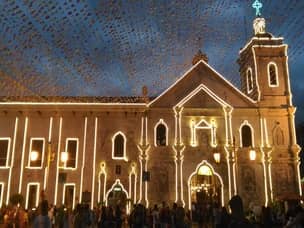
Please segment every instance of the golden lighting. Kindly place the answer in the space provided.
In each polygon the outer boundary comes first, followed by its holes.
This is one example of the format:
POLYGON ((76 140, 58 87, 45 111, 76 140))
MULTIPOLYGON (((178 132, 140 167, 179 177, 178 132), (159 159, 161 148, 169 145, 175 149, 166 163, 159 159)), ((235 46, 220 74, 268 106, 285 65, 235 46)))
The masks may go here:
POLYGON ((219 152, 215 152, 214 154, 213 152, 214 159, 216 163, 220 163, 220 153, 219 152))
POLYGON ((250 160, 253 161, 256 159, 256 151, 254 149, 250 149, 249 154, 250 160))
POLYGON ((68 152, 61 152, 61 162, 65 163, 66 161, 67 163, 68 157, 68 152))
POLYGON ((208 166, 204 165, 200 167, 198 171, 198 175, 212 176, 213 175, 212 171, 208 166))
POLYGON ((37 161, 38 157, 39 157, 39 153, 36 151, 31 151, 30 156, 30 160, 33 161, 37 161))

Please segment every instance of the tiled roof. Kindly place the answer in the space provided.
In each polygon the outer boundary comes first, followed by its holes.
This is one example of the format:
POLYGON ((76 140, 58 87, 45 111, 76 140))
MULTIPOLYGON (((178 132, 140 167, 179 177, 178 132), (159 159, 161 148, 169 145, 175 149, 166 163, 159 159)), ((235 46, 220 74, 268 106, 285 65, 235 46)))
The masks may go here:
MULTIPOLYGON (((72 97, 66 96, 68 97, 56 96, 15 96, 13 97, 0 97, 0 102, 41 102, 41 103, 45 102, 49 102, 78 103, 146 103, 146 99, 143 97, 136 96, 132 97, 72 97)), ((154 98, 148 98, 150 100, 154 98)))

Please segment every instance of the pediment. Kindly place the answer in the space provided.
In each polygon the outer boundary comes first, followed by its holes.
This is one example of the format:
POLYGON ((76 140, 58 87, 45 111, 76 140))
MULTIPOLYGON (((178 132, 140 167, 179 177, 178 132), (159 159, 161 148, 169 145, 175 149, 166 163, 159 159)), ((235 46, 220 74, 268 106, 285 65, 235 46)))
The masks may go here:
POLYGON ((201 90, 185 103, 186 107, 200 107, 204 106, 212 108, 213 107, 218 107, 223 104, 218 100, 224 101, 224 103, 230 106, 235 107, 254 107, 256 106, 255 102, 245 95, 222 76, 204 61, 200 61, 191 68, 180 78, 172 85, 166 90, 152 101, 149 104, 150 107, 172 107, 176 106, 190 94, 192 94, 196 89, 202 85, 208 89, 201 90), (211 95, 206 93, 207 90, 216 95, 220 99, 216 100, 209 96, 211 95))
POLYGON ((220 103, 210 96, 207 92, 202 89, 199 91, 186 101, 183 105, 184 108, 221 108, 222 106, 220 103))

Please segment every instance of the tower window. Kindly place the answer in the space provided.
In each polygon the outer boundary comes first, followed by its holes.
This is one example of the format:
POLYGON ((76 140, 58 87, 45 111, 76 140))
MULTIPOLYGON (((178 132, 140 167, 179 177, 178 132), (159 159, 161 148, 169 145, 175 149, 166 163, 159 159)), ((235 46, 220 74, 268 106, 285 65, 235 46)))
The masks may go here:
POLYGON ((268 74, 269 86, 272 87, 277 87, 279 85, 278 80, 278 76, 277 67, 275 63, 269 63, 268 66, 268 74))
POLYGON ((115 159, 125 159, 126 149, 126 137, 120 132, 119 132, 115 134, 112 139, 112 158, 115 159))
POLYGON ((247 85, 247 92, 250 93, 252 92, 253 88, 253 82, 252 71, 250 67, 247 71, 246 75, 247 85))
POLYGON ((245 147, 249 147, 253 146, 252 143, 252 134, 251 129, 248 125, 244 125, 241 129, 241 134, 242 146, 245 147))

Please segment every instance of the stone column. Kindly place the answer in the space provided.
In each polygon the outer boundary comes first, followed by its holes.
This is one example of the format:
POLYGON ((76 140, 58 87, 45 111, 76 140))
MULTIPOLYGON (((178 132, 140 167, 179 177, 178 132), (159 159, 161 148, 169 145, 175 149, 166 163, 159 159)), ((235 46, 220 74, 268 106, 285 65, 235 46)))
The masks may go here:
POLYGON ((185 204, 183 197, 183 180, 182 169, 183 161, 184 157, 183 152, 185 148, 182 141, 181 130, 181 115, 183 108, 179 107, 175 107, 174 111, 175 113, 175 142, 173 146, 173 150, 175 151, 175 163, 176 167, 175 171, 176 179, 176 203, 182 206, 186 205, 185 204))
POLYGON ((147 181, 143 181, 143 173, 148 171, 147 170, 148 157, 147 153, 150 147, 148 143, 147 132, 147 112, 144 112, 142 118, 142 136, 140 144, 139 142, 138 148, 140 152, 139 156, 140 168, 140 195, 138 203, 142 204, 147 207, 149 206, 148 197, 148 183, 147 181))
POLYGON ((264 178, 265 178, 264 182, 265 188, 265 204, 268 205, 273 201, 272 180, 271 175, 271 171, 272 155, 271 157, 272 148, 266 147, 262 147, 261 150, 262 158, 261 156, 261 161, 263 165, 264 178))
POLYGON ((231 124, 232 114, 233 109, 230 107, 225 107, 224 110, 226 125, 227 126, 226 133, 226 146, 224 147, 226 152, 227 163, 227 167, 229 190, 229 198, 233 197, 232 196, 237 194, 237 190, 236 177, 237 179, 236 170, 236 149, 235 140, 233 136, 232 138, 232 128, 231 124))
POLYGON ((235 157, 236 151, 235 153, 236 149, 235 143, 225 146, 226 155, 227 161, 227 166, 228 170, 227 171, 228 175, 229 193, 229 199, 234 195, 238 194, 237 193, 236 176, 236 155, 235 157))
POLYGON ((300 175, 300 170, 299 165, 300 167, 300 161, 299 154, 301 150, 301 149, 297 143, 296 137, 295 126, 294 122, 295 123, 294 116, 296 109, 295 107, 289 107, 288 110, 288 116, 290 136, 290 143, 291 157, 291 161, 294 165, 294 169, 297 179, 296 181, 298 185, 298 194, 302 196, 301 180, 300 175))

